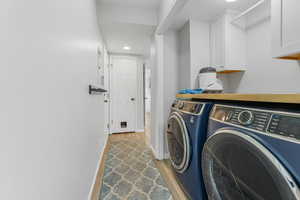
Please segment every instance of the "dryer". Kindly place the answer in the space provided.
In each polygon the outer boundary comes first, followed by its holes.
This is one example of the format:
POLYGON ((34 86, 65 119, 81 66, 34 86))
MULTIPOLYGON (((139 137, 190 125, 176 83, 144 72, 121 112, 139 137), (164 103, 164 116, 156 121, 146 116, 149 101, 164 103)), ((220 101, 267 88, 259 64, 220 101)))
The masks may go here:
POLYGON ((270 108, 227 105, 218 104, 214 106, 210 116, 208 128, 208 138, 205 144, 202 155, 202 167, 205 185, 209 200, 300 200, 300 194, 300 114, 292 109, 283 111, 277 107, 270 108))
POLYGON ((166 137, 170 156, 170 160, 172 164, 173 170, 182 188, 189 197, 194 200, 203 200, 207 199, 202 176, 201 165, 201 154, 207 135, 207 125, 210 111, 212 107, 212 103, 188 101, 181 100, 177 100, 173 103, 168 122, 168 128, 166 132, 166 137))

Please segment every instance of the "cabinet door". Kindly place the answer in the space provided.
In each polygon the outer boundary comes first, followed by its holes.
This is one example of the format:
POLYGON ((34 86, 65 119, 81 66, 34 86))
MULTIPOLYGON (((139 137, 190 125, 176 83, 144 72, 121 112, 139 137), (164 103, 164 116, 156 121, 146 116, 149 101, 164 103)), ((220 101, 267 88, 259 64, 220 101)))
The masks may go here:
POLYGON ((273 57, 292 58, 297 59, 298 56, 300 59, 300 25, 299 21, 300 13, 300 0, 272 0, 272 18, 273 52, 273 57))
POLYGON ((225 23, 224 18, 219 18, 219 19, 212 23, 211 26, 211 33, 210 37, 211 41, 211 65, 214 67, 220 67, 225 66, 225 23))

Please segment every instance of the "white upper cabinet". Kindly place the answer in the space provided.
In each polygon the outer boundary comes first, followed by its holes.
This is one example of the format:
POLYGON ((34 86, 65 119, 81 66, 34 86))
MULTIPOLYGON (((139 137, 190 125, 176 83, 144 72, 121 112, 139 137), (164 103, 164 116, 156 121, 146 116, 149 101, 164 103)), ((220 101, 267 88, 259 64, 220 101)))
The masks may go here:
POLYGON ((300 0, 272 0, 272 33, 273 57, 278 58, 291 59, 295 59, 300 60, 300 25, 299 21, 300 13, 300 0))
POLYGON ((245 30, 231 23, 231 22, 238 13, 234 11, 227 11, 225 14, 219 17, 211 23, 210 39, 211 53, 211 65, 217 68, 217 71, 227 73, 225 72, 245 71, 246 67, 246 40, 245 36, 246 36, 245 30))

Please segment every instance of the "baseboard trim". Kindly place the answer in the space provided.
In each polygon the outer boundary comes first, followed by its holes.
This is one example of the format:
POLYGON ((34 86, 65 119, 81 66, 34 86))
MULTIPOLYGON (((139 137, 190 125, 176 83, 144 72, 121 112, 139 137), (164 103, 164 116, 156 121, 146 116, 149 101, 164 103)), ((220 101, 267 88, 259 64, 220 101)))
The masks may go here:
POLYGON ((95 173, 90 191, 89 193, 88 200, 98 200, 99 198, 100 193, 101 189, 101 181, 103 176, 105 160, 106 156, 105 157, 107 150, 108 152, 108 137, 106 137, 106 140, 103 148, 100 154, 100 156, 95 173))
POLYGON ((135 132, 142 133, 140 132, 145 132, 145 130, 143 129, 138 129, 140 130, 135 130, 135 132))
POLYGON ((151 149, 154 156, 156 160, 164 160, 158 156, 158 154, 155 150, 152 145, 149 145, 150 149, 151 149))

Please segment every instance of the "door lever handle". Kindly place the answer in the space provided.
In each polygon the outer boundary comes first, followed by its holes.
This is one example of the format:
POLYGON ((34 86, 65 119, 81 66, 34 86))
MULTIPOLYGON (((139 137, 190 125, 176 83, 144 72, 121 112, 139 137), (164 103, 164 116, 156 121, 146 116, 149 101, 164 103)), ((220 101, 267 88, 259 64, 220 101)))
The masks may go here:
POLYGON ((135 98, 131 98, 131 101, 135 101, 135 98))

